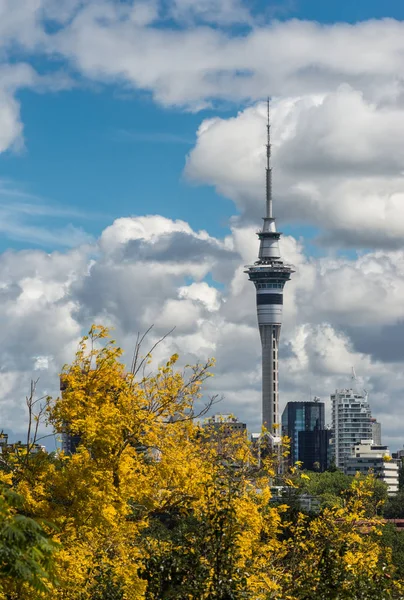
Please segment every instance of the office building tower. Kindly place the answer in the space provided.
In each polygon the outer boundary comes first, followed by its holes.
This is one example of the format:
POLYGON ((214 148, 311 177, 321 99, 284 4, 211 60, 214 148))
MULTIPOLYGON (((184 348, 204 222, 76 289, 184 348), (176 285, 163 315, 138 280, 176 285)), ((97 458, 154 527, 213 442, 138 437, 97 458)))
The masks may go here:
POLYGON ((288 402, 282 414, 282 435, 287 436, 290 440, 290 450, 288 462, 292 466, 297 460, 303 463, 302 468, 313 470, 311 469, 325 470, 329 464, 329 454, 330 432, 325 430, 324 421, 325 407, 323 402, 315 401, 309 401, 305 402, 288 402))
POLYGON ((63 430, 62 435, 62 449, 65 454, 72 454, 76 452, 79 445, 81 441, 81 436, 79 435, 70 433, 66 425, 64 432, 63 430))
POLYGON ((331 463, 331 430, 327 429, 320 429, 316 428, 311 431, 300 431, 298 434, 299 445, 298 454, 298 459, 302 464, 301 468, 305 470, 317 471, 322 472, 328 469, 331 463))
MULTIPOLYGON (((66 454, 72 454, 76 452, 77 448, 80 444, 81 440, 81 436, 79 434, 73 433, 69 430, 69 424, 65 422, 63 429, 61 437, 62 445, 62 451, 66 454)), ((66 388, 66 380, 61 375, 60 380, 60 390, 62 395, 66 388)))
POLYGON ((379 422, 374 418, 371 419, 372 435, 372 439, 375 446, 380 446, 382 445, 381 436, 381 423, 379 422))
POLYGON ((349 389, 336 390, 335 394, 331 394, 332 410, 332 423, 333 453, 336 467, 343 469, 345 465, 345 460, 350 457, 354 446, 364 440, 372 440, 372 432, 371 411, 368 401, 367 393, 365 391, 361 395, 351 388, 349 389))
POLYGON ((392 459, 389 450, 387 446, 377 445, 373 444, 371 440, 363 440, 352 448, 351 456, 345 458, 345 464, 344 468, 345 474, 353 476, 358 472, 365 475, 371 473, 376 477, 386 483, 389 495, 394 495, 398 492, 399 480, 399 461, 392 459))
POLYGON ((258 261, 253 265, 247 266, 245 271, 256 287, 256 300, 258 321, 262 350, 262 418, 263 424, 272 435, 279 436, 279 390, 278 367, 278 348, 282 322, 283 292, 284 286, 293 272, 292 267, 284 263, 281 257, 279 246, 279 240, 282 233, 276 231, 275 219, 273 215, 272 198, 272 182, 269 104, 268 100, 267 144, 266 185, 266 213, 262 229, 258 234, 260 242, 258 261))

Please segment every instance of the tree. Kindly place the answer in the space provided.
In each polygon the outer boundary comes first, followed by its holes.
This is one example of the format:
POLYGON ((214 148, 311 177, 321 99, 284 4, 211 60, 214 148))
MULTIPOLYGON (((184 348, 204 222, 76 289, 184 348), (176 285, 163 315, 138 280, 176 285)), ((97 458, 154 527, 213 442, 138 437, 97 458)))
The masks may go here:
POLYGON ((404 518, 404 490, 399 490, 398 493, 393 496, 389 497, 384 507, 383 514, 385 518, 390 519, 400 519, 404 518))
MULTIPOLYGON (((336 506, 343 507, 347 501, 347 497, 351 492, 353 478, 338 470, 334 471, 326 471, 322 473, 311 472, 307 472, 305 477, 299 479, 299 487, 303 491, 313 495, 319 499, 322 507, 327 507, 332 508, 336 506)), ((367 481, 367 486, 371 486, 372 490, 372 494, 362 498, 366 505, 366 514, 371 517, 382 514, 384 504, 387 502, 388 497, 386 484, 374 477, 359 475, 356 477, 367 481)))
MULTIPOLYGON (((154 373, 147 374, 148 353, 142 359, 137 348, 131 370, 126 372, 121 352, 102 327, 93 327, 80 344, 75 360, 62 371, 63 396, 47 403, 48 423, 61 433, 65 427, 81 438, 76 454, 34 455, 16 465, 12 456, 6 457, 2 477, 23 499, 24 516, 53 523, 55 527, 46 531, 59 546, 54 558, 57 581, 52 582, 48 597, 57 600, 251 600, 327 598, 394 598, 399 588, 389 554, 377 539, 383 523, 369 510, 375 491, 373 478, 352 478, 344 495, 341 474, 328 474, 329 482, 313 480, 317 490, 339 489, 338 503, 323 507, 318 517, 308 519, 297 510, 294 520, 288 523, 287 507, 271 503, 271 484, 276 474, 272 455, 257 460, 246 436, 229 432, 216 443, 194 421, 195 405, 213 362, 178 370, 176 354, 154 373)), ((18 600, 36 600, 42 597, 26 585, 20 588, 18 600)))
POLYGON ((404 488, 404 459, 401 457, 399 460, 399 488, 400 490, 404 488))
POLYGON ((388 523, 383 527, 381 541, 382 546, 387 550, 385 551, 391 553, 393 563, 396 568, 398 577, 402 580, 404 579, 404 537, 403 532, 397 529, 394 524, 388 523))
POLYGON ((68 423, 69 430, 80 435, 81 443, 76 454, 68 456, 61 455, 54 460, 33 456, 26 467, 16 470, 10 466, 14 487, 24 496, 26 512, 54 523, 58 532, 55 538, 63 546, 57 556, 60 586, 52 597, 90 599, 102 595, 106 589, 120 590, 134 600, 144 598, 145 582, 139 576, 142 559, 138 545, 134 543, 147 523, 148 515, 164 510, 172 504, 180 507, 191 497, 198 497, 197 486, 204 471, 197 468, 202 461, 195 452, 192 465, 187 460, 183 439, 192 435, 193 405, 212 362, 188 368, 183 372, 173 370, 178 356, 173 356, 156 374, 147 376, 142 369, 147 363, 147 359, 136 358, 129 373, 119 359, 122 353, 108 337, 106 329, 94 327, 81 343, 74 362, 63 370, 64 393, 48 406, 48 422, 60 433, 68 423), (142 507, 136 520, 132 518, 133 506, 142 507), (154 451, 163 456, 161 460, 150 459, 154 451))
POLYGON ((39 522, 27 517, 22 512, 23 498, 2 484, 0 489, 0 597, 4 599, 18 599, 22 597, 24 590, 30 594, 44 594, 51 589, 51 584, 55 583, 54 574, 53 556, 56 546, 39 522))
POLYGON ((380 519, 367 517, 367 500, 373 495, 374 483, 371 477, 365 478, 355 477, 351 484, 344 507, 324 508, 318 517, 310 520, 302 514, 299 520, 292 528, 292 535, 287 541, 289 548, 285 563, 288 569, 289 586, 287 591, 290 598, 299 599, 320 598, 324 600, 380 600, 402 597, 402 586, 400 582, 392 580, 391 551, 379 543, 378 539, 383 529, 380 519))

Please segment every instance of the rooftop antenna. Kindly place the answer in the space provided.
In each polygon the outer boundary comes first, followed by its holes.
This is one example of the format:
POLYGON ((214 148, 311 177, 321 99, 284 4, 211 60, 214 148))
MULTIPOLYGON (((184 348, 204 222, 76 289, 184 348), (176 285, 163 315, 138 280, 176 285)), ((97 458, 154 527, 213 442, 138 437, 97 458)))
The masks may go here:
POLYGON ((267 101, 267 136, 266 153, 267 157, 266 172, 266 217, 272 219, 272 179, 271 156, 270 119, 270 100, 268 96, 267 101))

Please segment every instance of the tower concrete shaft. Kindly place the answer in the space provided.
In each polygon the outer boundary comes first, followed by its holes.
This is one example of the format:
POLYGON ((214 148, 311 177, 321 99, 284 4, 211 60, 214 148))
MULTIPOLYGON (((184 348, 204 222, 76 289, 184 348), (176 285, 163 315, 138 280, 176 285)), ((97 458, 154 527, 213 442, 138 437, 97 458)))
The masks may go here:
POLYGON ((281 326, 279 325, 259 325, 262 349, 262 416, 263 424, 272 432, 274 424, 280 423, 278 385, 278 348, 281 326))
POLYGON ((257 315, 262 347, 262 416, 263 424, 271 434, 279 434, 280 417, 279 408, 278 351, 280 334, 282 322, 283 296, 284 285, 289 280, 293 270, 291 266, 284 263, 280 256, 279 241, 281 233, 276 231, 275 219, 272 215, 272 171, 270 162, 271 150, 270 137, 269 104, 268 100, 266 184, 266 215, 263 219, 263 228, 258 233, 260 243, 258 261, 246 267, 246 272, 256 288, 257 315))

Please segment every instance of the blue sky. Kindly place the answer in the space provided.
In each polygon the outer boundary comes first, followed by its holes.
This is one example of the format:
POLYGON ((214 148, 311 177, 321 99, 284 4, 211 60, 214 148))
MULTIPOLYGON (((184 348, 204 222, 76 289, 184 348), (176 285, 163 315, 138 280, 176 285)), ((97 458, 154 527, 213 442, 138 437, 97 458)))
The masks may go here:
POLYGON ((382 2, 375 0, 361 0, 343 1, 331 0, 327 2, 323 2, 320 0, 293 0, 290 2, 279 2, 280 11, 277 17, 281 19, 282 9, 284 9, 284 18, 295 18, 313 20, 325 23, 331 23, 340 21, 353 23, 359 21, 370 19, 378 19, 388 17, 398 19, 404 18, 404 7, 400 0, 389 0, 382 2))
POLYGON ((395 411, 404 418, 402 365, 404 325, 404 144, 404 6, 402 2, 288 0, 284 2, 245 2, 238 0, 40 0, 6 0, 0 12, 0 420, 8 430, 23 431, 23 400, 30 378, 40 374, 42 389, 56 394, 59 366, 71 359, 80 336, 94 321, 111 325, 124 349, 130 351, 137 333, 154 324, 155 337, 176 326, 155 360, 164 360, 171 351, 179 351, 185 362, 194 362, 209 355, 217 356, 217 372, 210 391, 225 396, 221 410, 235 412, 253 429, 260 426, 260 349, 253 290, 242 269, 257 257, 256 235, 264 208, 265 98, 271 97, 275 214, 283 237, 281 251, 296 271, 287 287, 281 343, 281 410, 286 402, 306 398, 308 388, 325 400, 336 387, 348 385, 352 365, 369 393, 373 409, 393 446, 403 443, 395 411))
MULTIPOLYGON (((182 178, 186 155, 195 141, 195 131, 205 115, 160 108, 149 97, 133 92, 124 95, 110 86, 105 89, 64 91, 52 94, 39 94, 28 90, 20 94, 24 126, 25 148, 17 153, 10 152, 0 158, 0 177, 9 180, 11 186, 38 197, 48 204, 71 209, 83 214, 71 219, 72 224, 81 226, 93 236, 99 235, 102 229, 115 218, 128 215, 156 213, 175 219, 184 219, 196 228, 205 228, 215 235, 223 232, 234 209, 231 202, 214 194, 211 190, 193 186, 182 178)), ((2 239, 2 247, 21 247, 25 244, 11 239, 2 239)))
MULTIPOLYGON (((203 119, 219 114, 223 118, 235 115, 244 103, 216 101, 214 109, 191 112, 171 107, 163 107, 154 101, 150 94, 121 85, 91 85, 80 79, 73 89, 51 93, 23 90, 17 93, 24 127, 25 148, 16 151, 7 152, 0 156, 0 178, 7 181, 10 188, 38 197, 36 201, 79 213, 62 217, 63 223, 67 219, 76 227, 80 227, 93 236, 97 236, 110 221, 118 216, 157 213, 168 217, 187 220, 192 227, 206 229, 213 235, 222 235, 227 230, 229 218, 235 213, 233 203, 209 187, 193 185, 182 176, 186 156, 194 143, 196 130, 203 119)), ((321 23, 350 22, 387 17, 398 19, 404 18, 404 5, 398 0, 383 2, 360 0, 349 2, 302 0, 288 0, 280 3, 254 3, 254 12, 262 19, 272 15, 281 20, 293 18, 317 21, 321 23)), ((29 240, 13 239, 14 235, 1 237, 0 248, 23 248, 29 240)), ((33 55, 31 63, 46 73, 55 66, 33 55)), ((32 239, 31 245, 52 249, 48 242, 32 239)), ((286 225, 285 233, 300 234, 299 227, 286 225)), ((46 222, 58 226, 61 220, 50 215, 46 222)), ((306 229, 302 232, 314 235, 315 229, 306 229)), ((32 223, 41 222, 37 217, 32 223)), ((314 252, 322 251, 313 247, 314 252)))

